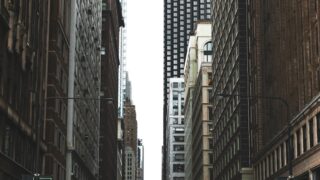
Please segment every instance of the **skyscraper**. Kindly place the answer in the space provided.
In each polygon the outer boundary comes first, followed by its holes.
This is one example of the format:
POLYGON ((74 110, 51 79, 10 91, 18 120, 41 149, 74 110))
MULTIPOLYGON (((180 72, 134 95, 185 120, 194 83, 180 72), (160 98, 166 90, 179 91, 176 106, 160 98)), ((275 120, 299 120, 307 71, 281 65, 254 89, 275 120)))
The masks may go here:
POLYGON ((119 68, 119 74, 118 93, 119 91, 118 100, 118 113, 120 118, 123 118, 124 110, 124 103, 126 99, 126 90, 127 86, 126 81, 128 73, 126 70, 126 63, 127 39, 127 13, 127 0, 120 0, 122 9, 122 14, 125 26, 120 27, 119 38, 119 63, 120 61, 119 68))
POLYGON ((212 172, 212 136, 210 130, 212 127, 211 105, 209 103, 209 98, 211 94, 212 71, 211 73, 212 58, 211 25, 210 21, 198 21, 193 34, 190 38, 187 53, 186 63, 184 73, 184 77, 186 85, 185 88, 186 97, 185 102, 185 141, 186 145, 185 150, 186 151, 185 158, 185 180, 209 180, 212 172))
POLYGON ((169 87, 169 78, 176 77, 182 77, 183 73, 186 52, 189 36, 194 27, 194 22, 200 19, 210 19, 210 0, 164 0, 164 88, 163 95, 164 99, 163 114, 163 142, 163 170, 162 174, 164 179, 165 172, 165 161, 167 153, 167 147, 165 147, 166 141, 165 137, 166 127, 167 106, 169 87))
POLYGON ((166 180, 183 180, 185 176, 185 152, 184 148, 185 144, 184 117, 184 82, 183 78, 170 78, 170 87, 168 104, 168 108, 167 121, 168 121, 166 130, 166 142, 167 142, 166 146, 168 150, 168 155, 166 159, 166 180))
POLYGON ((137 151, 138 149, 137 156, 137 180, 144 180, 144 146, 142 140, 143 139, 138 139, 138 146, 137 151))
POLYGON ((319 42, 320 34, 320 23, 319 19, 320 11, 320 0, 293 1, 288 0, 280 1, 256 1, 250 0, 250 11, 249 38, 250 42, 249 71, 250 77, 249 81, 250 93, 255 96, 260 95, 271 97, 278 97, 274 100, 258 99, 250 103, 251 124, 254 128, 251 129, 252 137, 251 142, 251 146, 253 158, 254 178, 258 180, 292 176, 296 179, 320 179, 319 157, 320 137, 320 50, 319 42))
POLYGON ((224 1, 212 1, 212 36, 214 44, 213 49, 213 61, 212 65, 213 79, 212 95, 223 94, 234 94, 238 95, 222 98, 216 96, 212 99, 213 117, 213 153, 213 179, 223 179, 227 180, 234 179, 242 179, 251 177, 252 170, 250 169, 249 142, 248 115, 248 100, 246 96, 248 92, 247 59, 247 1, 228 0, 224 1))
POLYGON ((100 170, 99 174, 101 179, 117 179, 117 175, 118 149, 118 134, 117 130, 118 124, 118 115, 117 110, 118 106, 117 104, 118 95, 119 51, 119 28, 124 25, 122 17, 121 5, 119 0, 102 0, 102 32, 101 30, 102 41, 101 46, 104 51, 101 57, 101 92, 104 97, 113 99, 113 103, 105 101, 101 101, 100 124, 100 133, 101 137, 100 140, 101 144, 100 149, 100 170))
POLYGON ((136 112, 135 107, 132 103, 130 99, 126 99, 124 106, 124 134, 125 154, 125 165, 124 180, 132 180, 136 179, 137 165, 137 148, 138 143, 137 136, 137 127, 136 112))

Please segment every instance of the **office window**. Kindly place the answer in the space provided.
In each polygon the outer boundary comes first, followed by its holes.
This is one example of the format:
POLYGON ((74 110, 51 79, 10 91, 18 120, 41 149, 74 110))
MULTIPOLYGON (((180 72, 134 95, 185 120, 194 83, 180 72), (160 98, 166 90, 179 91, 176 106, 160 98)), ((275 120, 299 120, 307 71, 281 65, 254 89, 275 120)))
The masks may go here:
POLYGON ((174 136, 174 142, 184 142, 184 136, 174 136))
POLYGON ((178 153, 180 154, 174 154, 174 161, 179 162, 184 161, 184 154, 182 153, 178 153))
POLYGON ((173 164, 173 172, 184 172, 184 164, 173 164))
POLYGON ((173 150, 176 151, 184 151, 184 145, 173 145, 173 150))
POLYGON ((306 152, 307 150, 307 135, 306 126, 305 124, 302 128, 303 142, 302 141, 303 145, 303 152, 306 152))
POLYGON ((317 131, 318 143, 320 143, 320 114, 319 112, 316 116, 317 131))
POLYGON ((314 141, 313 126, 313 119, 309 120, 308 124, 309 122, 309 132, 310 144, 310 148, 313 147, 314 143, 313 141, 314 141))

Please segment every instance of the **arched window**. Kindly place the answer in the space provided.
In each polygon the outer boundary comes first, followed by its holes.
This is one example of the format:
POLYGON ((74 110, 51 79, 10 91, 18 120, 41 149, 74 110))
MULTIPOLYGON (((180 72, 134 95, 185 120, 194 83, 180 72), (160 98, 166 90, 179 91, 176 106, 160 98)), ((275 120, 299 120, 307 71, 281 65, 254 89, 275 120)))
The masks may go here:
POLYGON ((213 49, 212 45, 213 46, 211 41, 209 42, 207 42, 204 46, 204 57, 203 61, 206 62, 212 62, 212 47, 213 49))

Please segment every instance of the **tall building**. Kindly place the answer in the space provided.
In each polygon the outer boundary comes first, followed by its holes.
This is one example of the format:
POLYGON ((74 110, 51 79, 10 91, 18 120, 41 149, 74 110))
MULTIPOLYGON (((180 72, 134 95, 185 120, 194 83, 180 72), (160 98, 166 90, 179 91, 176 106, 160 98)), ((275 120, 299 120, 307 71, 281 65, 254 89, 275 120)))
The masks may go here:
POLYGON ((39 173, 43 174, 43 156, 48 147, 47 147, 41 134, 43 133, 45 105, 44 101, 46 93, 46 69, 48 61, 47 59, 49 22, 49 4, 47 0, 43 1, 34 1, 32 4, 25 1, 10 0, 1 0, 0 3, 0 179, 11 180, 20 180, 22 175, 30 175, 35 173, 39 173))
POLYGON ((252 132, 251 146, 253 157, 254 178, 258 180, 267 179, 274 179, 278 177, 288 177, 291 170, 295 179, 320 179, 319 157, 320 137, 320 52, 319 42, 320 30, 319 16, 320 14, 320 4, 318 0, 312 1, 272 1, 250 1, 249 22, 249 38, 250 46, 249 57, 250 77, 249 81, 250 93, 255 96, 277 97, 272 99, 256 99, 250 103, 250 111, 252 128, 252 132))
POLYGON ((165 135, 167 123, 166 119, 167 115, 167 110, 169 94, 169 79, 175 77, 183 77, 183 73, 185 57, 187 49, 188 42, 190 34, 194 28, 194 24, 197 20, 204 19, 210 19, 210 0, 164 0, 164 72, 164 85, 163 96, 164 100, 163 109, 163 149, 163 165, 162 170, 163 180, 165 176, 166 172, 164 172, 166 169, 165 165, 165 161, 168 151, 167 147, 165 147, 166 141, 165 135))
POLYGON ((123 118, 124 104, 126 97, 126 83, 127 75, 126 66, 127 56, 126 58, 127 52, 126 54, 127 50, 127 0, 120 0, 122 9, 122 14, 125 26, 120 27, 119 38, 119 57, 120 61, 119 68, 119 81, 118 88, 119 96, 118 101, 119 117, 122 118, 123 118))
POLYGON ((137 135, 137 124, 135 107, 132 103, 130 99, 127 99, 125 103, 124 120, 124 133, 125 153, 125 169, 124 180, 135 180, 137 175, 137 161, 138 163, 137 156, 137 148, 138 144, 137 135))
POLYGON ((138 147, 137 151, 138 149, 137 160, 137 180, 144 180, 144 146, 142 142, 142 139, 138 139, 138 147))
MULTIPOLYGON (((66 143, 66 180, 76 179, 99 179, 99 142, 100 136, 99 132, 100 124, 100 101, 96 100, 100 98, 100 92, 102 80, 101 77, 101 58, 100 49, 101 45, 102 11, 102 1, 84 1, 81 3, 75 0, 70 1, 63 1, 65 4, 58 2, 57 6, 64 7, 59 9, 58 13, 64 13, 67 26, 69 23, 69 46, 68 69, 68 80, 61 83, 67 83, 67 102, 66 143)), ((63 38, 62 32, 57 38, 57 43, 61 42, 59 38, 63 38)), ((55 99, 57 104, 59 98, 55 99)), ((59 105, 55 106, 58 110, 59 105)), ((61 176, 56 177, 61 179, 61 176)))
POLYGON ((197 73, 198 68, 197 65, 197 58, 196 53, 197 55, 196 42, 196 38, 194 34, 192 34, 189 39, 188 49, 187 50, 185 66, 184 71, 184 75, 185 89, 184 87, 185 95, 185 148, 184 146, 185 152, 185 179, 188 180, 192 180, 192 125, 192 115, 194 107, 193 104, 193 99, 194 89, 197 73))
POLYGON ((213 156, 212 151, 212 135, 210 129, 212 129, 212 109, 209 103, 212 87, 212 53, 211 30, 211 25, 210 21, 197 21, 194 33, 190 36, 186 59, 185 69, 184 74, 186 86, 185 87, 186 98, 185 103, 185 128, 186 134, 185 139, 186 143, 185 152, 185 169, 186 173, 185 180, 191 180, 195 179, 200 180, 206 180, 213 179, 212 174, 213 170, 212 165, 213 156))
POLYGON ((100 115, 100 162, 99 179, 109 179, 116 180, 117 176, 121 174, 121 170, 116 163, 120 161, 119 156, 121 156, 119 146, 121 142, 118 141, 118 108, 118 88, 119 78, 118 80, 120 59, 119 54, 119 43, 120 39, 119 34, 120 26, 121 28, 124 24, 122 16, 121 4, 119 0, 102 0, 102 29, 101 34, 102 38, 101 47, 101 83, 100 96, 107 98, 112 98, 112 102, 101 100, 100 105, 101 110, 100 115))
POLYGON ((45 129, 45 141, 48 146, 48 150, 45 154, 45 170, 44 174, 50 175, 54 178, 65 178, 66 174, 66 144, 67 130, 66 126, 67 122, 67 108, 68 100, 62 97, 68 97, 69 55, 70 27, 70 2, 66 1, 64 2, 52 1, 50 8, 49 49, 48 56, 47 85, 46 106, 45 129))
POLYGON ((237 179, 252 179, 252 172, 249 145, 248 97, 248 74, 247 76, 248 68, 247 53, 248 49, 247 36, 247 1, 228 0, 224 1, 212 1, 212 38, 214 43, 213 50, 213 59, 212 63, 213 81, 212 92, 213 96, 212 101, 213 125, 213 179, 222 179, 226 180, 237 179), (238 96, 229 96, 221 98, 218 94, 233 94, 238 96))
POLYGON ((170 78, 170 88, 168 106, 168 111, 167 120, 168 122, 166 130, 167 130, 166 135, 166 142, 167 142, 166 146, 168 150, 168 155, 166 161, 166 180, 183 180, 185 175, 185 159, 184 161, 185 153, 184 149, 185 145, 185 141, 184 120, 184 80, 181 78, 170 78))

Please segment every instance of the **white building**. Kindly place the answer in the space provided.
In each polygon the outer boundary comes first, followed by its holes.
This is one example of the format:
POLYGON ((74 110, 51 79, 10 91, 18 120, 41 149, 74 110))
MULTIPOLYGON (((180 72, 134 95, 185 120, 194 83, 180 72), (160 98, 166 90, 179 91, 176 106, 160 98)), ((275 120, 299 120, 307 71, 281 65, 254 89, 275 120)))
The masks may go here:
POLYGON ((185 89, 185 122, 186 136, 185 141, 186 145, 185 162, 186 180, 191 180, 195 179, 200 180, 205 180, 210 179, 210 173, 212 170, 211 158, 212 154, 212 149, 210 149, 209 140, 210 142, 212 137, 209 130, 211 125, 211 120, 209 114, 210 105, 209 102, 211 86, 209 86, 211 77, 208 76, 211 74, 212 53, 211 30, 211 25, 209 21, 200 20, 196 24, 196 28, 190 37, 187 52, 184 71, 184 79, 186 84, 185 89))
MULTIPOLYGON (((100 102, 92 99, 100 99, 101 71, 101 55, 97 48, 101 47, 102 9, 102 1, 83 1, 81 4, 74 0, 69 3, 71 8, 70 15, 70 25, 69 68, 68 83, 68 92, 67 97, 76 97, 80 100, 72 99, 68 99, 67 117, 66 158, 66 180, 89 179, 99 179, 99 145, 100 113, 100 102)), ((57 39, 58 42, 62 39, 57 39)))
POLYGON ((124 103, 127 96, 126 93, 128 74, 126 70, 126 64, 127 36, 127 0, 120 0, 122 9, 122 14, 125 26, 120 27, 119 36, 119 58, 120 62, 119 67, 119 76, 118 91, 119 95, 118 100, 118 107, 119 111, 118 111, 120 119, 121 118, 123 118, 124 112, 124 103))
POLYGON ((126 146, 125 149, 125 172, 124 179, 127 180, 136 180, 136 154, 134 150, 134 149, 129 146, 126 146))
POLYGON ((184 153, 185 146, 184 115, 184 78, 169 78, 169 96, 168 103, 167 130, 166 135, 167 141, 168 154, 166 162, 167 164, 167 180, 184 180, 185 172, 184 173, 185 166, 184 153))

